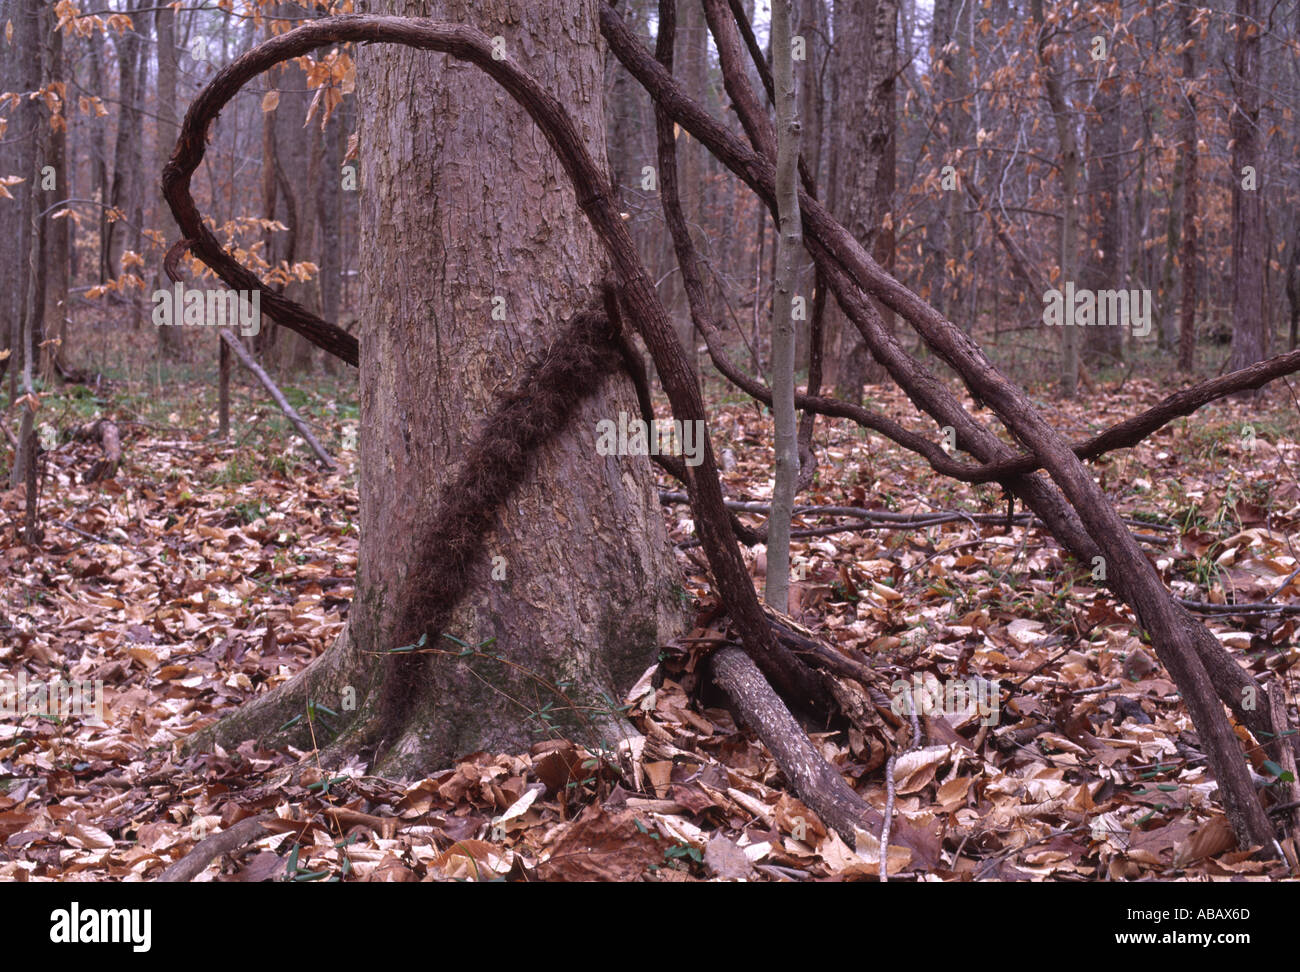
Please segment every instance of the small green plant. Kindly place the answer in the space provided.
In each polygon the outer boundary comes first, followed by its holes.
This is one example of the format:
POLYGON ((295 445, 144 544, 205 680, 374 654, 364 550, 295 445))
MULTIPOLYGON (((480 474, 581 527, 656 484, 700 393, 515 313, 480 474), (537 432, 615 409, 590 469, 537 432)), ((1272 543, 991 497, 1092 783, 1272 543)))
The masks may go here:
POLYGON ((228 461, 224 467, 215 474, 213 481, 215 485, 242 485, 256 480, 259 476, 258 470, 247 458, 243 452, 238 452, 228 461))
POLYGON ((250 524, 263 516, 269 511, 261 501, 254 502, 249 501, 231 506, 232 513, 238 517, 244 524, 250 524))
POLYGON ((300 866, 299 861, 299 856, 302 845, 295 841, 286 864, 285 876, 288 881, 296 882, 315 881, 328 877, 329 871, 314 872, 300 866))

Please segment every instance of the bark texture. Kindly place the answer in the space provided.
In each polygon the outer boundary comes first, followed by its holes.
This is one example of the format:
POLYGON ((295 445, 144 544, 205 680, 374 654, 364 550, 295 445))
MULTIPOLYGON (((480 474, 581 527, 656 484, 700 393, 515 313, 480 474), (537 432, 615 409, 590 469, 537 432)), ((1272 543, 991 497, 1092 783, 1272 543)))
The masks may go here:
POLYGON ((1232 144, 1232 264, 1231 277, 1233 327, 1229 370, 1241 369, 1263 359, 1268 355, 1269 337, 1267 306, 1264 296, 1265 264, 1265 222, 1261 195, 1263 139, 1260 130, 1260 0, 1237 0, 1233 26, 1235 34, 1233 74, 1233 99, 1229 121, 1232 144))
MULTIPOLYGON (((679 632, 683 616, 647 459, 596 454, 597 422, 638 412, 631 384, 617 373, 584 395, 562 433, 542 449, 495 519, 480 553, 464 558, 467 591, 441 630, 482 653, 457 658, 460 646, 446 638, 425 647, 447 651, 383 657, 415 640, 449 604, 429 602, 424 580, 460 552, 433 548, 469 449, 486 416, 525 380, 529 369, 564 351, 553 346, 562 323, 591 301, 603 270, 598 245, 551 150, 524 111, 473 67, 440 54, 387 47, 359 51, 358 92, 373 109, 362 116, 362 274, 366 303, 361 340, 360 531, 359 578, 348 634, 292 694, 337 700, 353 687, 359 717, 341 747, 380 747, 383 773, 415 774, 479 749, 517 752, 553 731, 595 743, 614 743, 625 726, 614 711, 621 693, 654 659, 658 645, 679 632)), ((602 54, 594 0, 569 0, 546 8, 504 0, 491 3, 410 3, 383 10, 480 26, 570 105, 590 153, 603 158, 602 54)))
MULTIPOLYGON (((897 31, 898 0, 861 0, 835 6, 834 23, 839 94, 832 137, 839 141, 835 177, 836 217, 885 269, 892 269, 893 237, 891 209, 895 184, 895 151, 897 31)), ((884 369, 872 367, 872 357, 862 338, 838 308, 833 306, 831 332, 839 337, 836 397, 854 403, 861 402, 863 384, 884 379, 884 369)), ((880 304, 877 308, 892 331, 892 311, 880 304)))
POLYGON ((797 163, 800 151, 800 130, 797 112, 797 94, 791 50, 791 6, 789 0, 774 0, 772 29, 778 142, 777 175, 778 230, 772 328, 772 378, 775 457, 775 478, 772 513, 768 521, 765 598, 767 605, 785 613, 788 609, 790 573, 790 527, 798 462, 794 401, 794 326, 792 311, 798 267, 803 252, 798 200, 797 163))

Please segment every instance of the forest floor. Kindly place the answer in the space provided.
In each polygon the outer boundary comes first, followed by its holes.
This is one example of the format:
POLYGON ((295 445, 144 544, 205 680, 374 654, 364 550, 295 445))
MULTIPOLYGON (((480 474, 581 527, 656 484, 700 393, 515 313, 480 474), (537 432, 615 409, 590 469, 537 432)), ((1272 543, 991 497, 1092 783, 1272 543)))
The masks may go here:
MULTIPOLYGON (((265 835, 212 862, 198 880, 702 879, 799 880, 876 879, 877 865, 829 832, 790 794, 770 755, 721 708, 702 706, 691 692, 694 644, 685 638, 630 692, 634 763, 619 770, 561 740, 544 740, 527 753, 479 753, 427 779, 405 784, 345 773, 282 783, 308 753, 263 751, 254 746, 181 760, 172 745, 213 718, 292 676, 330 644, 345 623, 356 571, 356 391, 345 379, 303 379, 287 392, 341 466, 323 474, 273 404, 239 375, 230 438, 218 442, 211 380, 161 385, 142 379, 51 390, 37 415, 46 439, 38 548, 21 544, 23 490, 0 491, 0 676, 103 682, 103 718, 0 717, 0 880, 146 880, 191 851, 200 839, 250 815, 269 814, 265 835), (122 429, 123 463, 112 481, 82 483, 100 448, 66 433, 102 415, 122 429)), ((977 704, 926 713, 920 745, 898 758, 896 814, 941 840, 942 867, 922 873, 891 857, 891 876, 923 880, 1286 877, 1287 868, 1235 850, 1185 706, 1129 614, 1039 528, 963 517, 936 526, 854 530, 798 541, 790 615, 880 674, 885 688, 931 680, 992 691, 977 704)), ((1259 404, 1218 403, 1093 466, 1175 593, 1192 601, 1300 605, 1300 552, 1291 538, 1300 520, 1300 405, 1281 384, 1259 404)), ((1001 491, 945 482, 915 458, 842 422, 817 421, 819 478, 799 502, 905 513, 1005 514, 1001 491)), ((762 501, 770 496, 770 417, 754 406, 713 394, 716 450, 728 453, 727 498, 762 501)), ((1284 679, 1295 704, 1296 614, 1209 618, 1212 630, 1256 676, 1284 679)), ((875 735, 853 729, 814 736, 829 759, 872 805, 884 808, 886 740, 901 753, 911 745, 911 725, 881 710, 875 735)), ((1039 402, 1057 428, 1077 438, 1154 404, 1171 386, 1134 378, 1076 404, 1039 402)), ((678 554, 700 620, 694 638, 715 637, 701 551, 686 546, 678 554)), ((874 405, 921 431, 928 429, 898 391, 871 390, 874 405)), ((687 506, 664 505, 667 531, 680 546, 692 537, 687 506)), ((1279 768, 1251 749, 1261 787, 1276 787, 1279 768)), ((749 550, 748 562, 760 586, 764 557, 749 550)), ((809 514, 797 526, 822 527, 833 520, 809 514)))

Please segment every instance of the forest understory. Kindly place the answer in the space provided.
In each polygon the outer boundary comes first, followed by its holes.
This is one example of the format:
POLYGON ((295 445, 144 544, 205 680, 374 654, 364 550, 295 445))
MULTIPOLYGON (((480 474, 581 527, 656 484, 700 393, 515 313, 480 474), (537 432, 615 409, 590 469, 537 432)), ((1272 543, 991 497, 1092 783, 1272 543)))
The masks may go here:
MULTIPOLYGON (((105 725, 32 716, 0 722, 0 880, 153 880, 181 861, 198 881, 331 880, 877 880, 880 845, 850 846, 796 799, 774 759, 703 678, 703 655, 738 641, 719 612, 679 483, 659 473, 663 515, 681 572, 680 600, 697 621, 620 701, 635 734, 593 753, 555 736, 544 703, 527 714, 538 734, 531 752, 475 753, 423 780, 380 780, 360 762, 325 768, 315 761, 344 717, 322 705, 301 712, 316 747, 268 751, 254 743, 185 758, 176 743, 299 672, 344 630, 357 567, 356 392, 344 379, 298 379, 290 397, 339 464, 324 473, 257 385, 235 385, 231 437, 217 440, 214 389, 206 378, 162 386, 148 379, 65 386, 43 396, 39 548, 23 546, 24 489, 1 492, 0 566, 8 578, 0 611, 0 664, 36 679, 102 681, 105 725), (101 444, 75 432, 103 418, 119 428, 122 458, 114 478, 85 483, 101 444)), ((790 612, 793 620, 875 675, 869 703, 852 722, 809 727, 815 746, 871 807, 886 812, 885 759, 895 753, 892 824, 911 833, 914 849, 890 847, 889 878, 945 881, 1287 878, 1291 867, 1238 850, 1186 708, 1130 611, 1016 505, 1011 516, 998 486, 971 487, 934 476, 926 462, 836 419, 818 420, 818 477, 796 502, 822 508, 795 515, 790 612), (981 703, 925 712, 913 727, 899 698, 921 680, 968 684, 981 703)), ((1219 401, 1090 466, 1168 585, 1254 677, 1278 677, 1293 701, 1300 558, 1292 537, 1300 518, 1300 405, 1284 382, 1249 404, 1219 401)), ((771 497, 771 413, 712 387, 706 398, 727 501, 763 506, 771 497)), ((1035 402, 1055 429, 1074 442, 1156 404, 1169 390, 1159 378, 1105 375, 1087 402, 1035 402)), ((1288 775, 1235 724, 1270 814, 1287 814, 1288 775)), ((893 385, 867 387, 869 403, 921 433, 925 424, 893 385)), ((760 544, 744 553, 751 576, 761 586, 766 560, 760 544)), ((494 651, 460 644, 468 666, 493 665, 494 651)), ((734 508, 747 527, 761 528, 764 513, 734 508)))

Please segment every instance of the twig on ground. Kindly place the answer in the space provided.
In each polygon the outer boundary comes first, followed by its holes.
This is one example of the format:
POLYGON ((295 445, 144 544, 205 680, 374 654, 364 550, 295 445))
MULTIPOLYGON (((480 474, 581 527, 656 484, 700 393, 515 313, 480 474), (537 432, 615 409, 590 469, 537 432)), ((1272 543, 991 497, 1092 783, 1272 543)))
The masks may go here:
POLYGON ((189 882, 202 873, 214 858, 235 850, 267 834, 262 825, 269 815, 260 815, 241 820, 222 832, 211 836, 199 842, 188 855, 168 867, 154 880, 161 883, 172 882, 189 882))

